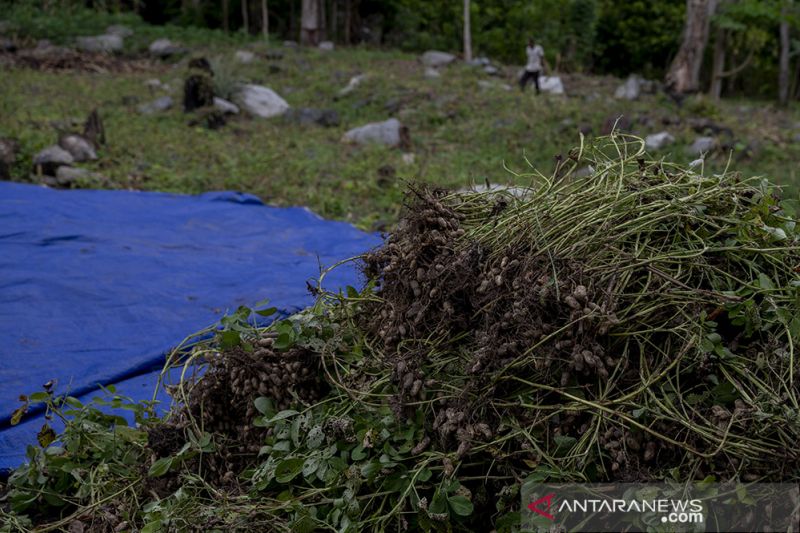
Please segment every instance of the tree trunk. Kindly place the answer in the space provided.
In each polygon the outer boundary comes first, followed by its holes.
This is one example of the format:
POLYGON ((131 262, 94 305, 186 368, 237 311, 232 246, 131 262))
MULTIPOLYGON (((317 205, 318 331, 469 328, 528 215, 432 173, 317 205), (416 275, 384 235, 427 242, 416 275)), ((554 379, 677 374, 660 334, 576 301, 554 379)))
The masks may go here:
POLYGON ((302 0, 301 27, 301 44, 316 46, 319 42, 320 18, 320 4, 319 0, 302 0))
POLYGON ((269 36, 269 28, 268 5, 268 0, 261 0, 261 12, 262 30, 262 34, 265 40, 268 40, 269 36))
POLYGON ((463 0, 463 22, 464 26, 463 33, 464 60, 468 62, 472 60, 472 47, 471 32, 470 9, 470 0, 463 0))
POLYGON ((229 32, 230 27, 229 24, 229 0, 222 0, 222 8, 223 28, 226 33, 229 32))
POLYGON ((781 14, 780 33, 780 50, 779 65, 778 96, 780 105, 784 106, 788 104, 789 96, 790 72, 790 32, 789 23, 787 19, 788 13, 788 7, 792 0, 785 0, 781 14))
POLYGON ((351 44, 351 26, 352 22, 351 7, 351 0, 345 0, 345 16, 344 39, 346 44, 351 44))
POLYGON ((674 94, 683 94, 695 92, 699 89, 699 81, 704 53, 708 40, 710 20, 716 8, 717 0, 686 0, 686 19, 681 46, 669 69, 665 80, 667 89, 674 94))
POLYGON ((245 34, 249 34, 249 8, 247 0, 241 0, 241 6, 243 22, 243 29, 245 34))
POLYGON ((722 72, 724 72, 726 59, 726 32, 723 28, 718 28, 715 37, 714 50, 711 85, 709 93, 714 101, 719 101, 721 95, 723 80, 722 72))

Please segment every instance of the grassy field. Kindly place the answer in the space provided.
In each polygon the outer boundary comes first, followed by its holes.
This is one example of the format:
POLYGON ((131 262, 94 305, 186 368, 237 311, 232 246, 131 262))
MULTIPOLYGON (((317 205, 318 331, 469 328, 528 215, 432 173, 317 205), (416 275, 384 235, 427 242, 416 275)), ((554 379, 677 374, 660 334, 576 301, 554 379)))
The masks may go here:
MULTIPOLYGON (((418 181, 456 188, 475 183, 527 183, 528 163, 546 173, 552 171, 555 157, 578 143, 580 128, 592 136, 601 135, 604 123, 621 115, 632 122, 631 131, 642 136, 666 129, 678 140, 659 154, 686 163, 694 158, 685 149, 698 134, 689 126, 690 119, 706 118, 732 130, 733 136, 719 138, 733 150, 720 150, 707 161, 706 172, 719 171, 728 163, 741 173, 763 175, 788 188, 787 195, 796 195, 798 179, 795 163, 800 157, 800 143, 792 140, 800 131, 799 109, 779 110, 769 102, 725 101, 715 105, 702 97, 691 97, 679 107, 663 95, 644 95, 636 102, 615 100, 612 95, 620 79, 564 75, 567 96, 522 94, 515 85, 517 66, 504 67, 500 77, 489 77, 478 69, 457 63, 446 68, 438 79, 428 79, 415 56, 389 51, 354 48, 325 52, 314 49, 290 48, 210 31, 150 27, 125 17, 136 33, 127 42, 126 57, 142 57, 145 46, 157 36, 167 36, 190 47, 190 57, 204 55, 216 66, 218 83, 229 89, 237 82, 254 82, 274 88, 291 106, 333 109, 340 113, 341 126, 329 128, 291 124, 284 120, 235 117, 221 131, 188 125, 192 118, 179 108, 187 57, 177 62, 144 62, 133 72, 51 72, 5 66, 0 77, 0 134, 17 138, 22 145, 22 159, 15 169, 15 179, 28 182, 31 156, 57 140, 57 127, 82 119, 97 106, 106 126, 108 142, 91 168, 108 179, 83 185, 187 193, 226 189, 251 192, 276 205, 306 205, 326 217, 348 220, 365 229, 378 229, 397 220, 406 181, 418 181), (348 146, 340 141, 346 129, 392 116, 399 118, 411 130, 413 162, 398 149, 348 146), (138 114, 137 106, 169 93, 176 102, 171 110, 155 115, 138 114), (251 65, 238 64, 233 58, 237 49, 249 49, 261 54, 251 65), (358 73, 368 78, 349 95, 339 98, 336 94, 358 73), (170 86, 171 92, 148 87, 145 82, 155 77, 170 86), (265 59, 266 52, 283 54, 281 59, 265 59)), ((35 17, 19 22, 19 33, 38 39, 50 34, 55 42, 69 42, 72 35, 99 33, 113 18, 63 23, 56 32, 53 24, 35 17)))

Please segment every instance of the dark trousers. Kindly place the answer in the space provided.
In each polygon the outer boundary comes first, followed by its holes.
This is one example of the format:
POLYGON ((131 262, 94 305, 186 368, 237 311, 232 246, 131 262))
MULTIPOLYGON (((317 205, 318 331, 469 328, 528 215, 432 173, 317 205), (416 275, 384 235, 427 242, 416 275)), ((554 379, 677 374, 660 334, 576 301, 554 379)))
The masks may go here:
POLYGON ((540 90, 539 81, 540 71, 531 71, 525 70, 522 76, 519 81, 521 90, 525 91, 524 90, 529 81, 533 80, 537 94, 540 94, 540 90))

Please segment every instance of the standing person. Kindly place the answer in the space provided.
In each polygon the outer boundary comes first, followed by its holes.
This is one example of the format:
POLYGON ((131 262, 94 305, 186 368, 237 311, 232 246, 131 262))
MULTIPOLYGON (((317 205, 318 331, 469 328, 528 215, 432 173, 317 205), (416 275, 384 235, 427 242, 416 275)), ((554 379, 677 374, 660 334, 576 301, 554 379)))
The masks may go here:
POLYGON ((529 39, 526 49, 527 62, 524 73, 520 79, 520 87, 523 91, 530 80, 533 80, 537 94, 540 94, 539 77, 541 73, 544 56, 544 52, 542 47, 535 43, 533 39, 529 39))

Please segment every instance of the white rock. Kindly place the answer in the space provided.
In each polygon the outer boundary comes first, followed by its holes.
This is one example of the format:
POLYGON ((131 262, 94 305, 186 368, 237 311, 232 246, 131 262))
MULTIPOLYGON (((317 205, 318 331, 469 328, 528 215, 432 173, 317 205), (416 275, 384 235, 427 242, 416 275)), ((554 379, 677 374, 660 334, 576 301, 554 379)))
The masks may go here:
POLYGON ((343 97, 352 92, 368 77, 364 74, 360 74, 351 78, 348 83, 346 87, 339 91, 338 96, 343 97))
POLYGON ((434 79, 439 78, 441 77, 441 73, 435 68, 431 67, 426 67, 424 73, 424 77, 430 79, 434 79))
POLYGON ((452 54, 439 51, 427 51, 420 57, 425 66, 437 68, 445 66, 453 62, 457 58, 452 54))
POLYGON ((484 73, 488 75, 493 76, 499 75, 500 72, 498 68, 492 65, 485 65, 483 69, 484 73))
POLYGON ((107 34, 90 37, 79 37, 76 39, 77 47, 83 51, 92 52, 99 52, 108 53, 121 51, 123 48, 123 39, 121 36, 113 34, 107 34))
POLYGON ((61 137, 59 141, 60 147, 69 152, 76 162, 82 162, 99 159, 94 147, 88 140, 81 136, 76 134, 68 134, 61 137))
POLYGON ((331 41, 323 41, 318 44, 318 48, 323 51, 333 51, 335 47, 334 43, 331 41))
POLYGON ((617 88, 614 95, 618 99, 635 100, 639 98, 642 88, 642 79, 638 76, 633 74, 628 77, 626 81, 617 88))
POLYGON ((148 49, 151 54, 158 57, 167 57, 183 51, 181 47, 166 38, 160 38, 151 43, 148 49))
POLYGON ((558 76, 541 76, 539 79, 539 83, 541 92, 552 94, 561 95, 565 94, 564 86, 560 77, 558 76))
POLYGON ((659 150, 675 142, 675 139, 669 132, 663 131, 655 134, 647 135, 645 139, 645 146, 647 150, 659 150))
POLYGON ((404 164, 409 165, 411 165, 415 163, 415 154, 413 153, 403 153, 401 158, 404 164))
POLYGON ((59 166, 56 170, 55 176, 58 185, 65 186, 69 185, 80 179, 91 177, 92 173, 86 169, 67 166, 59 166))
POLYGON ((245 50, 237 50, 234 55, 236 61, 242 64, 248 64, 252 63, 255 59, 255 55, 253 52, 245 50))
POLYGON ((122 25, 111 25, 106 28, 106 34, 111 35, 117 35, 123 38, 129 37, 133 35, 133 30, 126 26, 122 25))
POLYGON ((269 118, 282 115, 290 108, 289 104, 274 91, 264 86, 248 84, 241 87, 237 94, 235 99, 240 107, 249 114, 263 118, 269 118))
POLYGON ((171 108, 173 104, 173 99, 169 96, 163 96, 149 103, 143 104, 138 106, 137 110, 142 114, 151 114, 167 110, 171 108))
POLYGON ((689 153, 695 156, 699 156, 714 150, 716 148, 717 144, 716 140, 712 137, 698 137, 692 144, 688 149, 689 153))
POLYGON ((59 166, 70 165, 75 161, 72 155, 58 145, 54 145, 44 149, 35 155, 33 159, 33 164, 36 171, 46 175, 54 175, 59 166))
POLYGON ((402 125, 399 120, 392 118, 385 121, 372 123, 356 128, 350 130, 344 134, 343 141, 359 144, 381 144, 394 147, 400 145, 402 141, 402 125))
POLYGON ((221 112, 227 114, 238 114, 240 111, 238 106, 231 102, 227 100, 218 97, 214 97, 213 102, 216 109, 221 112))

